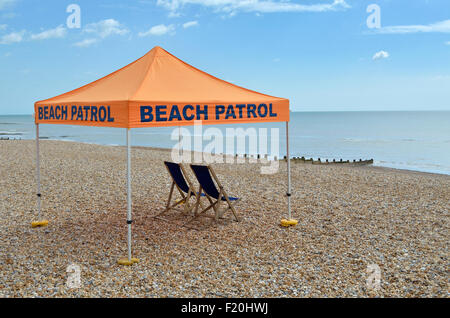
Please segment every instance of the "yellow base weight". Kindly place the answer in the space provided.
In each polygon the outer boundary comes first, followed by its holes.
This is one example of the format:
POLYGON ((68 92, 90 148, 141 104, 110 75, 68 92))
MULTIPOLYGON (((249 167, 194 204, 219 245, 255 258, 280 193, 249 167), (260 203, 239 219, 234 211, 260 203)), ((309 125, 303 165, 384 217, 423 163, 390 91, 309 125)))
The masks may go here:
POLYGON ((294 226, 298 224, 298 220, 292 219, 286 220, 288 219, 282 219, 281 222, 281 226, 286 227, 294 226))
POLYGON ((47 220, 43 220, 41 221, 35 221, 31 223, 32 228, 39 227, 43 227, 48 225, 49 221, 47 220))
POLYGON ((119 265, 130 266, 134 264, 134 263, 138 263, 139 261, 139 259, 135 258, 131 258, 131 261, 126 258, 122 258, 117 261, 117 262, 119 265))

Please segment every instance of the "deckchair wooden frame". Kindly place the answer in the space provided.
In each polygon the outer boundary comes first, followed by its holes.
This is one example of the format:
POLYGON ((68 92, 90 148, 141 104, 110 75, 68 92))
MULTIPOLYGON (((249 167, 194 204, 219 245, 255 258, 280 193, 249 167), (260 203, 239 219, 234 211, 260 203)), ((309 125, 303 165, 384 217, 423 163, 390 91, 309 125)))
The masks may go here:
MULTIPOLYGON (((222 218, 224 213, 231 209, 236 221, 239 222, 239 218, 237 217, 237 213, 234 205, 240 201, 240 198, 231 202, 227 193, 224 188, 220 182, 211 165, 206 165, 212 177, 216 184, 219 189, 219 194, 217 199, 207 194, 200 184, 198 192, 194 195, 196 196, 196 201, 194 209, 194 217, 183 225, 185 226, 201 216, 213 218, 217 222, 221 218, 222 218), (204 209, 202 205, 202 211, 198 212, 199 206, 201 203, 201 195, 202 191, 209 202, 211 204, 204 209), (223 196, 229 207, 225 207, 221 212, 220 207, 222 200, 223 196), (204 214, 211 209, 215 210, 214 211, 214 216, 204 214)), ((191 167, 192 170, 192 164, 191 167)))
POLYGON ((165 209, 154 217, 160 219, 167 221, 167 219, 161 218, 161 215, 171 210, 181 211, 186 215, 192 212, 194 206, 189 205, 189 201, 190 197, 195 194, 197 200, 198 200, 197 196, 194 191, 194 187, 185 170, 182 164, 178 164, 187 183, 189 189, 187 196, 185 193, 178 185, 173 178, 171 173, 169 169, 166 164, 164 164, 169 174, 172 179, 172 182, 168 198, 165 209), (175 187, 176 187, 182 197, 182 199, 175 202, 175 203, 171 204, 173 194, 175 187), (178 205, 184 203, 184 208, 183 210, 176 208, 178 205))

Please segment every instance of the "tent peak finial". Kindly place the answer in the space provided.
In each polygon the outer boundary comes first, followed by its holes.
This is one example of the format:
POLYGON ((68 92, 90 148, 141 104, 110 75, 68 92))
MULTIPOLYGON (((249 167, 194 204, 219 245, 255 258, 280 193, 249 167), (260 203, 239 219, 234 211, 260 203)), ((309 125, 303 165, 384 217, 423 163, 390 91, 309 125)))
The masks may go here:
POLYGON ((165 51, 162 47, 157 45, 158 46, 154 46, 148 53, 153 52, 157 54, 165 53, 168 51, 165 51))

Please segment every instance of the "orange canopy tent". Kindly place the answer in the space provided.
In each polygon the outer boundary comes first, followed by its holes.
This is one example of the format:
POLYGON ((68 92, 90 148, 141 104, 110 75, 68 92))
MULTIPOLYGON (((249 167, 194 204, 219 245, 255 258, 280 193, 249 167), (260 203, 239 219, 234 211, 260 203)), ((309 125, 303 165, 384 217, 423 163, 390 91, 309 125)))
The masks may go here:
POLYGON ((193 125, 194 120, 202 120, 204 124, 217 124, 244 123, 264 121, 278 122, 289 120, 289 100, 259 93, 237 86, 214 77, 187 64, 159 47, 155 47, 144 56, 119 70, 87 85, 61 95, 35 103, 36 123, 57 124, 87 125, 129 128, 167 126, 193 125))
MULTIPOLYGON (((199 120, 204 124, 229 124, 263 122, 286 122, 287 154, 289 159, 288 133, 289 111, 289 100, 260 93, 240 87, 212 76, 182 61, 163 49, 157 46, 142 57, 128 65, 100 79, 81 87, 58 96, 35 103, 35 112, 37 155, 37 179, 39 220, 41 216, 41 207, 39 151, 39 124, 61 124, 126 128, 127 135, 128 205, 127 221, 128 225, 128 261, 131 262, 131 195, 130 128, 192 125, 199 120)), ((288 160, 288 207, 290 219, 290 160, 288 160)))

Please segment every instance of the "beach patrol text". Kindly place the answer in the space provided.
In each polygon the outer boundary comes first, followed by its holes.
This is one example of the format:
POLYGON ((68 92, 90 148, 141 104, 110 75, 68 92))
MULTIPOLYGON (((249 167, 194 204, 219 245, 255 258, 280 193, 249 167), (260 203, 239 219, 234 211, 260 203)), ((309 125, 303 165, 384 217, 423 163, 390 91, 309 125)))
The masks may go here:
POLYGON ((72 105, 74 106, 60 105, 52 105, 48 106, 38 106, 38 120, 59 120, 66 121, 64 120, 80 121, 103 122, 113 122, 116 120, 111 115, 110 106, 91 106, 87 105, 81 106, 72 105))
POLYGON ((140 105, 140 118, 142 123, 153 122, 189 121, 200 120, 206 121, 211 120, 217 120, 245 119, 258 118, 277 117, 277 113, 274 113, 271 103, 263 103, 259 104, 241 104, 219 105, 166 105, 140 105))

